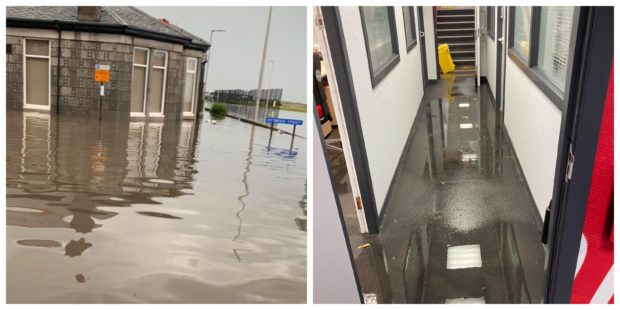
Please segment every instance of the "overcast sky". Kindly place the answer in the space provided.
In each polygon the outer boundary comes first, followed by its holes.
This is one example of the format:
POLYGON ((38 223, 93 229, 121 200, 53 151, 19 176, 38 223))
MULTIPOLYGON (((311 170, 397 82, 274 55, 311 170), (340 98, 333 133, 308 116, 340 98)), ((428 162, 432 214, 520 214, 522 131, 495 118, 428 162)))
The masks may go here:
MULTIPOLYGON (((255 89, 257 85, 269 7, 138 7, 147 13, 157 18, 166 18, 171 22, 208 41, 211 29, 226 29, 224 33, 216 32, 213 36, 211 62, 207 87, 209 91, 216 89, 255 89)), ((306 59, 308 52, 306 45, 306 7, 274 7, 264 73, 263 88, 269 88, 270 65, 268 60, 273 60, 273 77, 271 83, 271 88, 283 88, 283 100, 306 103, 306 59)))

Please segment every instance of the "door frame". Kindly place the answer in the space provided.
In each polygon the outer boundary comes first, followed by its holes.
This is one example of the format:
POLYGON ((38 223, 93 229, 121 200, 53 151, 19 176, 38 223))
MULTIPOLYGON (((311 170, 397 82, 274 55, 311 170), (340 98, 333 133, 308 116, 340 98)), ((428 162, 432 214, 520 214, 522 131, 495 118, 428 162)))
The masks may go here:
POLYGON ((496 69, 495 100, 496 108, 503 112, 504 104, 504 86, 505 76, 506 54, 506 47, 507 39, 506 41, 507 27, 507 6, 498 6, 495 10, 495 23, 496 29, 495 33, 496 39, 496 69))
POLYGON ((361 205, 356 206, 363 209, 367 227, 367 232, 371 234, 377 234, 379 231, 379 216, 376 204, 375 198, 362 129, 358 110, 356 97, 352 75, 349 64, 348 53, 338 7, 330 6, 320 6, 329 52, 333 66, 335 78, 337 85, 338 96, 342 107, 342 116, 345 121, 345 125, 349 140, 349 144, 359 190, 361 205))
POLYGON ((571 44, 572 48, 569 57, 571 65, 567 71, 567 89, 564 101, 566 105, 562 118, 555 173, 553 194, 549 209, 549 217, 544 220, 548 226, 547 258, 545 272, 546 289, 544 296, 544 303, 569 303, 579 251, 598 139, 592 139, 599 136, 601 120, 606 98, 610 70, 613 63, 613 26, 613 10, 608 7, 579 7, 573 23, 573 31, 577 33, 571 44), (567 177, 569 158, 570 149, 574 155, 571 177, 567 177))
POLYGON ((474 28, 475 50, 475 59, 476 81, 476 86, 481 86, 480 80, 481 76, 481 36, 482 36, 480 28, 480 6, 474 6, 474 11, 475 23, 474 28))
POLYGON ((421 57, 422 67, 423 87, 427 86, 429 81, 428 74, 427 64, 426 49, 426 44, 425 40, 426 36, 424 27, 423 8, 422 6, 417 6, 416 9, 418 17, 417 21, 418 23, 418 32, 420 44, 421 57))
POLYGON ((434 65, 435 67, 437 80, 441 80, 441 75, 439 62, 438 53, 438 42, 437 19, 437 15, 436 6, 431 6, 433 23, 432 21, 433 26, 434 44, 433 49, 435 56, 435 61, 434 65))

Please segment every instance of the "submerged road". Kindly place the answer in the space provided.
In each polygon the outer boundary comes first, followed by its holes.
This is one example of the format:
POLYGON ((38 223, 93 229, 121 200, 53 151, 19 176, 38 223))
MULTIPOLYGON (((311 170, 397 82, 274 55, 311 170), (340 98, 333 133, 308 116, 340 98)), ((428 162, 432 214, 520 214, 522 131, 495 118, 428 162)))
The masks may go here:
POLYGON ((159 122, 98 120, 64 115, 58 117, 40 113, 7 111, 7 302, 12 303, 260 303, 264 302, 306 303, 306 236, 305 227, 306 139, 296 139, 291 153, 289 136, 274 135, 271 148, 267 147, 269 130, 232 119, 218 120, 216 124, 204 122, 197 128, 192 121, 165 123, 159 122))

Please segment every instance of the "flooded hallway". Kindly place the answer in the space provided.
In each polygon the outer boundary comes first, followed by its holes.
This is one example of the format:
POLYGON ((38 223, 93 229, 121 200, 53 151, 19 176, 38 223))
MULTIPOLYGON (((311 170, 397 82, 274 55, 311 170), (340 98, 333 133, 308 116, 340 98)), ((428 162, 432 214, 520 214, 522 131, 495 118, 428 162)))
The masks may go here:
POLYGON ((533 200, 530 196, 510 143, 504 131, 501 111, 497 111, 486 88, 476 89, 473 78, 456 79, 452 76, 446 76, 435 85, 430 85, 426 90, 398 170, 378 236, 362 237, 360 244, 367 242, 372 246, 358 250, 357 260, 375 259, 375 265, 368 261, 359 261, 358 265, 375 277, 360 277, 361 281, 369 281, 368 287, 375 287, 377 291, 364 292, 382 297, 382 302, 395 303, 445 303, 461 299, 489 303, 529 303, 540 298, 545 252, 540 242, 542 226, 533 200), (387 265, 376 267, 378 255, 383 255, 387 265))
POLYGON ((612 191, 595 203, 600 185, 611 191, 611 179, 596 173, 595 159, 613 172, 611 161, 604 161, 611 149, 600 149, 609 139, 603 119, 613 119, 612 31, 604 26, 613 23, 613 13, 601 7, 449 6, 327 6, 314 8, 315 24, 313 30, 315 125, 315 199, 324 205, 314 213, 315 246, 314 253, 314 303, 413 304, 513 304, 586 302, 613 303, 613 288, 608 280, 613 268, 610 238, 613 233, 612 191), (587 214, 596 214, 608 222, 592 227, 587 214), (587 256, 591 265, 605 269, 598 274, 588 274, 587 256), (596 291, 600 298, 586 293, 596 291))

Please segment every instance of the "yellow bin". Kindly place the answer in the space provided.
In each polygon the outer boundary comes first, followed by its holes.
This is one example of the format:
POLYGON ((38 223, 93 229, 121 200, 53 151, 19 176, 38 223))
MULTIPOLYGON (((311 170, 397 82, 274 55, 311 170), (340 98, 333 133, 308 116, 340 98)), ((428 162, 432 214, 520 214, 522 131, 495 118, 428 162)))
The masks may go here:
POLYGON ((452 72, 455 68, 455 66, 452 60, 450 53, 448 44, 442 44, 438 46, 438 55, 440 67, 443 73, 445 73, 452 72))

